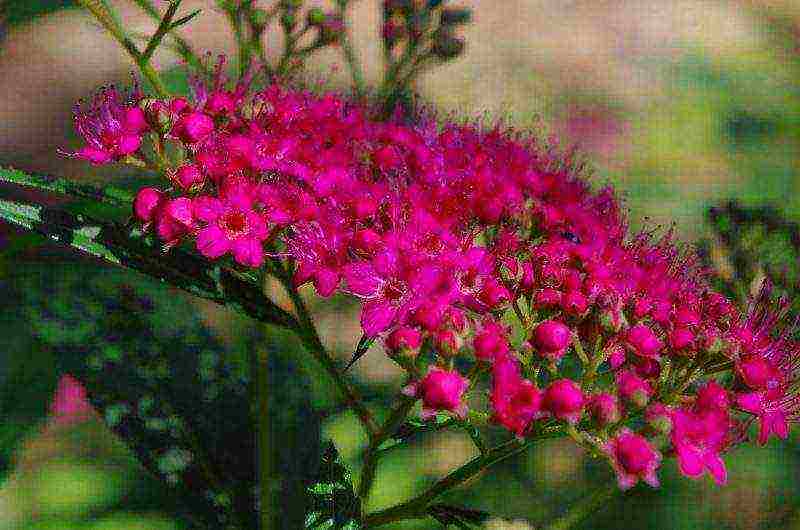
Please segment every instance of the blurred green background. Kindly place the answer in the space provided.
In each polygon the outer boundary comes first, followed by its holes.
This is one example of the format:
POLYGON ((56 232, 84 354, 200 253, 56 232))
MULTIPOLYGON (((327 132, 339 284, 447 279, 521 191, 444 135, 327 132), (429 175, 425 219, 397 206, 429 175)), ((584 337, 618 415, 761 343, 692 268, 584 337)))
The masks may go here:
MULTIPOLYGON (((421 78, 415 88, 439 109, 473 116, 481 112, 521 127, 540 127, 558 135, 565 144, 577 143, 596 168, 598 182, 612 181, 625 196, 634 226, 674 225, 689 241, 702 241, 709 257, 725 274, 725 263, 704 215, 707 208, 733 198, 746 205, 770 204, 787 220, 800 217, 800 1, 493 1, 460 2, 475 8, 475 23, 464 31, 469 47, 464 57, 421 78)), ((130 353, 162 349, 200 359, 206 370, 241 365, 248 347, 266 347, 272 352, 277 470, 276 484, 313 468, 322 438, 333 438, 346 460, 354 464, 363 445, 355 419, 337 410, 333 388, 287 337, 125 271, 113 270, 0 226, 0 300, 0 464, 10 472, 0 484, 0 529, 178 529, 180 507, 167 488, 145 474, 124 444, 96 417, 70 423, 48 414, 58 370, 73 358, 107 361, 130 353)), ((120 178, 116 170, 92 171, 57 157, 54 147, 70 145, 68 116, 72 100, 89 93, 95 76, 122 79, 129 68, 89 20, 69 9, 71 1, 9 0, 5 3, 6 36, 0 48, 0 164, 90 179, 120 178)), ((800 448, 795 439, 761 448, 741 448, 727 456, 731 484, 719 490, 707 480, 679 479, 673 462, 665 466, 661 490, 638 489, 632 497, 613 501, 581 528, 757 529, 800 528, 800 448)), ((559 515, 569 503, 612 477, 611 471, 588 460, 569 443, 554 440, 452 494, 449 499, 503 516, 489 528, 525 530, 559 515)), ((381 467, 373 508, 385 507, 409 496, 473 455, 474 448, 461 432, 421 437, 408 447, 390 453, 381 467)), ((314 307, 326 341, 344 357, 357 340, 355 309, 344 301, 314 307)), ((398 375, 376 349, 353 372, 375 409, 386 408, 398 375)), ((353 20, 372 80, 378 73, 374 62, 377 1, 361 1, 353 20)), ((346 82, 342 72, 330 69, 336 58, 325 54, 309 66, 336 87, 346 82)), ((225 37, 198 32, 199 47, 226 48, 225 37)), ((289 495, 276 500, 287 512, 297 511, 289 495)), ((434 527, 430 521, 394 526, 413 530, 434 527)), ((236 384, 237 370, 231 370, 218 392, 236 384)), ((769 240, 760 256, 778 252, 769 240)), ((219 17, 210 8, 200 17, 219 17)), ((131 24, 148 24, 140 14, 131 24)), ((787 267, 798 267, 792 255, 787 267)))

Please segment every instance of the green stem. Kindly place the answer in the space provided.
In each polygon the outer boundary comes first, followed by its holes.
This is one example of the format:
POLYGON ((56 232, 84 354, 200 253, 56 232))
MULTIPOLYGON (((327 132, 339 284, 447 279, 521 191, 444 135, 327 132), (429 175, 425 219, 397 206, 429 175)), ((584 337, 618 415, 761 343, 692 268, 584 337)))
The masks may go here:
POLYGON ((313 320, 305 303, 297 289, 293 284, 288 273, 280 264, 276 262, 274 272, 288 293, 297 313, 298 323, 296 330, 301 341, 306 349, 330 376, 345 399, 347 406, 353 410, 362 424, 371 440, 377 434, 378 430, 372 415, 363 402, 359 394, 349 383, 337 367, 335 362, 323 344, 314 324, 313 320))
POLYGON ((367 515, 364 521, 364 528, 374 528, 405 519, 422 518, 426 516, 428 507, 437 497, 462 484, 496 464, 522 452, 535 443, 544 439, 559 437, 564 434, 560 427, 545 432, 521 442, 515 439, 500 445, 490 450, 486 454, 476 457, 438 481, 429 489, 413 499, 381 511, 367 515))
POLYGON ((244 13, 242 9, 237 7, 228 7, 227 14, 233 30, 237 45, 239 61, 239 68, 240 74, 244 74, 250 63, 251 49, 251 43, 246 33, 244 25, 244 13))
POLYGON ((582 499, 577 503, 570 507, 566 513, 542 529, 543 530, 568 530, 598 509, 620 490, 616 483, 611 483, 602 487, 594 493, 582 499))
POLYGON ((405 420, 415 403, 415 399, 403 396, 400 402, 373 438, 367 450, 361 474, 358 493, 359 498, 364 502, 368 499, 375 478, 377 467, 380 446, 389 438, 390 438, 405 420))
MULTIPOLYGON (((356 96, 360 98, 364 96, 366 87, 362 67, 354 47, 348 30, 349 26, 345 22, 340 39, 340 45, 351 74, 354 89, 356 96)), ((346 0, 337 2, 342 21, 345 21, 346 14, 346 10, 348 3, 346 0)))
POLYGON ((144 77, 148 79, 154 90, 160 97, 164 98, 169 97, 169 92, 159 75, 149 62, 149 58, 144 56, 138 49, 131 38, 125 33, 117 20, 109 10, 106 4, 101 0, 78 0, 122 46, 126 50, 140 70, 144 77))
MULTIPOLYGON (((174 42, 175 51, 189 64, 196 69, 204 72, 209 73, 207 66, 201 61, 193 49, 189 42, 171 30, 169 33, 174 42)), ((150 0, 132 0, 152 18, 157 21, 161 21, 161 15, 157 9, 150 0)))
POLYGON ((269 395, 269 374, 267 350, 263 348, 256 353, 255 397, 257 402, 258 445, 257 443, 258 458, 259 494, 259 508, 260 530, 268 530, 272 528, 272 486, 271 459, 269 395))

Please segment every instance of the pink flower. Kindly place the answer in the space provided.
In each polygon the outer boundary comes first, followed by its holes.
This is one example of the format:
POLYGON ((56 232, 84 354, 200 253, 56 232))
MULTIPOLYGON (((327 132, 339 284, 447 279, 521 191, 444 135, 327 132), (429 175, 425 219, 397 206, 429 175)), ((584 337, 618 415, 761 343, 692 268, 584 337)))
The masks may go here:
POLYGON ((686 476, 698 479, 706 469, 720 486, 727 482, 727 472, 720 455, 726 449, 732 424, 728 410, 728 402, 726 393, 717 383, 710 381, 698 393, 698 397, 693 408, 689 409, 683 408, 676 410, 672 416, 673 428, 671 438, 678 459, 681 472, 686 476))
POLYGON ((362 327, 368 336, 374 336, 388 329, 395 323, 403 321, 416 302, 417 293, 412 290, 412 272, 406 268, 400 255, 396 250, 388 249, 376 255, 370 262, 359 262, 348 265, 343 272, 349 289, 352 293, 365 299, 362 309, 361 317, 362 327))
POLYGON ((476 334, 473 343, 476 358, 482 361, 492 361, 498 358, 506 356, 510 351, 507 335, 508 332, 504 326, 492 320, 484 322, 482 330, 476 334))
POLYGON ((636 354, 645 357, 653 357, 657 356, 663 347, 663 344, 647 325, 639 324, 632 327, 628 332, 627 337, 627 341, 629 345, 636 354))
POLYGON ((586 400, 580 386, 575 382, 569 379, 560 379, 551 383, 544 392, 543 409, 556 418, 574 424, 580 420, 586 400))
POLYGON ((640 408, 646 406, 654 391, 650 383, 640 377, 630 370, 622 370, 617 373, 616 378, 617 391, 622 398, 640 408))
POLYGON ((454 412, 457 416, 465 418, 468 410, 467 405, 463 401, 463 396, 469 385, 469 381, 456 371, 450 371, 439 368, 432 368, 420 382, 407 385, 402 392, 408 396, 422 398, 423 405, 421 417, 426 420, 435 416, 437 412, 444 411, 454 412))
POLYGON ((797 399, 795 395, 783 396, 777 399, 770 399, 765 392, 751 392, 736 395, 736 403, 741 409, 756 416, 759 421, 759 429, 758 442, 761 446, 766 444, 770 436, 774 435, 784 440, 788 438, 790 420, 796 421, 800 416, 797 412, 797 399))
POLYGON ((185 197, 179 197, 175 199, 165 199, 154 212, 154 218, 157 234, 164 243, 165 247, 169 248, 180 242, 180 240, 192 232, 196 226, 191 200, 185 197))
POLYGON ((207 196, 198 197, 193 203, 193 210, 197 219, 205 223, 205 227, 201 228, 197 235, 197 248, 205 256, 213 260, 231 252, 238 263, 251 267, 260 267, 264 260, 263 241, 269 236, 263 217, 252 209, 252 205, 248 196, 234 195, 225 199, 219 199, 207 196))
POLYGON ((534 331, 532 342, 533 345, 543 357, 556 361, 562 358, 570 344, 572 339, 572 332, 567 326, 560 322, 553 320, 547 320, 538 324, 534 331))
POLYGON ((138 151, 142 143, 143 135, 149 128, 144 112, 138 105, 142 97, 137 86, 133 89, 126 102, 114 87, 101 89, 87 109, 77 105, 74 110, 74 127, 88 144, 71 155, 88 161, 96 165, 100 165, 119 160, 138 151))
POLYGON ((595 395, 590 398, 588 405, 588 409, 590 414, 601 427, 616 423, 621 420, 623 410, 618 398, 614 395, 609 393, 604 392, 595 395))
POLYGON ((493 377, 493 383, 490 397, 493 410, 493 420, 518 436, 522 436, 528 428, 532 421, 547 415, 542 409, 543 393, 532 382, 521 377, 517 362, 508 356, 498 357, 492 369, 493 377))
POLYGON ((396 329, 387 337, 385 342, 387 348, 390 352, 397 353, 402 352, 408 354, 416 354, 422 343, 422 334, 418 329, 404 326, 396 329))
POLYGON ((173 179, 178 186, 183 190, 191 191, 200 188, 205 183, 206 178, 196 164, 188 163, 190 164, 185 164, 178 168, 173 179))
POLYGON ((179 118, 172 127, 171 134, 186 144, 196 144, 207 138, 214 130, 214 122, 212 118, 205 113, 196 111, 187 114, 179 118))
POLYGON ((619 485, 622 490, 631 489, 640 479, 653 487, 659 487, 659 481, 656 471, 660 467, 662 456, 651 444, 646 438, 624 427, 617 435, 606 443, 605 450, 611 460, 612 465, 617 475, 619 485))
POLYGON ((94 409, 89 402, 86 391, 82 384, 70 375, 65 375, 60 378, 51 407, 52 421, 57 425, 69 425, 87 420, 91 415, 94 409))
POLYGON ((146 224, 151 223, 156 216, 158 209, 161 205, 164 198, 163 193, 158 189, 150 187, 146 187, 138 191, 133 204, 134 214, 138 220, 146 224))

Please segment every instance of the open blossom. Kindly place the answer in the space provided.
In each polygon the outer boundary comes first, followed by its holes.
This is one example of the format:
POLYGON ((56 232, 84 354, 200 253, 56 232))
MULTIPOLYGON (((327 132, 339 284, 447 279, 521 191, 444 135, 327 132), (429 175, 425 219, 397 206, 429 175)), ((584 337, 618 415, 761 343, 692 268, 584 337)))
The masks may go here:
POLYGON ((438 123, 429 112, 379 121, 369 105, 334 94, 319 94, 274 83, 260 90, 252 88, 253 69, 231 86, 220 61, 210 79, 192 78, 192 96, 142 104, 137 92, 125 102, 115 90, 103 90, 92 105, 76 113, 76 126, 88 145, 75 154, 97 164, 147 155, 140 147, 146 137, 175 146, 181 157, 165 170, 167 186, 141 188, 133 204, 134 217, 168 248, 188 240, 209 260, 231 255, 239 266, 261 268, 267 260, 282 260, 296 288, 309 283, 322 298, 341 293, 359 300, 363 336, 382 340, 389 354, 416 379, 404 391, 422 401, 424 419, 441 411, 466 416, 465 394, 473 382, 455 369, 474 362, 472 374, 490 377, 491 422, 522 438, 536 432, 536 422, 592 430, 590 439, 606 452, 624 489, 641 480, 654 485, 661 455, 644 435, 654 431, 668 435, 683 474, 696 479, 707 472, 721 485, 727 478, 722 454, 743 439, 750 421, 759 422, 758 442, 788 437, 790 423, 800 419, 800 351, 785 303, 772 304, 767 286, 745 314, 711 288, 706 269, 668 232, 659 237, 651 230, 630 235, 628 221, 611 187, 596 189, 584 178, 575 159, 536 137, 482 124, 438 123), (695 371, 699 366, 723 370, 732 365, 720 384, 695 371), (640 426, 642 411, 648 428, 638 435, 625 426, 640 426))
POLYGON ((86 140, 86 145, 72 155, 97 165, 119 160, 138 151, 141 146, 144 133, 150 128, 144 112, 138 105, 143 96, 136 87, 126 101, 114 86, 100 91, 92 102, 85 107, 78 105, 74 111, 74 124, 76 131, 86 140))
POLYGON ((210 258, 217 258, 229 253, 233 254, 236 261, 244 266, 259 267, 264 262, 264 252, 262 243, 268 236, 267 226, 262 216, 254 210, 248 196, 235 195, 224 199, 202 196, 193 201, 193 210, 196 218, 206 225, 197 232, 197 247, 201 254, 210 258))
POLYGON ((607 442, 605 449, 616 472, 619 485, 621 489, 626 490, 634 486, 641 479, 652 487, 659 487, 659 480, 656 472, 661 463, 662 456, 645 437, 634 433, 629 429, 623 428, 618 435, 607 442))

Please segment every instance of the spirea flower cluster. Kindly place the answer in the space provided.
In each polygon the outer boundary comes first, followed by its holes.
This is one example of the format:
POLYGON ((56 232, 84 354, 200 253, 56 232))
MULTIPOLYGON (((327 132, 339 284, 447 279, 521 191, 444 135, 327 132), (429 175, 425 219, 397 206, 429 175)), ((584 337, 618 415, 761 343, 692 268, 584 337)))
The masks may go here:
POLYGON ((87 145, 74 154, 95 164, 123 161, 154 167, 170 180, 161 187, 141 188, 134 203, 134 216, 167 246, 189 243, 210 260, 228 257, 243 267, 261 268, 267 258, 290 262, 295 285, 311 284, 322 298, 341 292, 361 300, 361 326, 366 337, 383 339, 387 353, 409 372, 405 394, 420 399, 424 419, 443 413, 471 419, 468 403, 481 402, 476 379, 489 376, 489 420, 521 438, 556 423, 567 427, 577 442, 609 460, 623 489, 641 480, 655 486, 663 456, 676 456, 683 474, 697 478, 707 472, 719 485, 727 481, 723 454, 747 440, 750 424, 758 422, 758 443, 765 444, 772 434, 784 439, 798 414, 798 347, 785 303, 772 304, 768 285, 745 313, 708 286, 706 274, 691 253, 676 246, 670 233, 658 238, 651 233, 631 235, 612 189, 593 190, 570 160, 529 135, 473 124, 438 123, 432 116, 378 121, 369 106, 334 94, 322 95, 277 84, 255 91, 249 74, 230 87, 220 64, 212 80, 193 80, 193 97, 154 101, 135 91, 127 97, 105 88, 91 105, 77 110, 75 122, 87 145))

